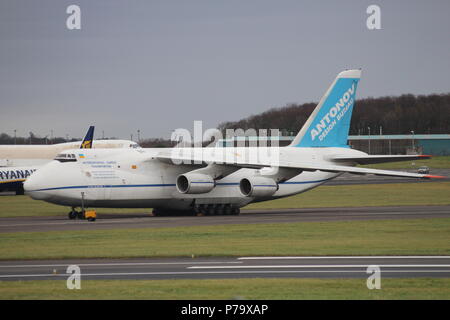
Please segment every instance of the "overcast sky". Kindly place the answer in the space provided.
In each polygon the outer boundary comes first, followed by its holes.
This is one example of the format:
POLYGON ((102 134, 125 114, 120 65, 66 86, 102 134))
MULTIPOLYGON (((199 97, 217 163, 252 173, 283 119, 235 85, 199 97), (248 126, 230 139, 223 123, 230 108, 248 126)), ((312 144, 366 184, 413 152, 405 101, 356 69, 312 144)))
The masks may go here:
POLYGON ((318 101, 337 73, 346 68, 363 68, 363 73, 357 97, 409 94, 450 93, 450 0, 410 1, 349 0, 345 1, 229 0, 130 1, 96 0, 80 1, 42 0, 38 1, 0 0, 0 132, 25 136, 31 131, 43 137, 53 131, 55 136, 82 137, 90 124, 96 125, 96 137, 111 136, 129 139, 139 128, 143 137, 169 137, 173 129, 180 128, 192 129, 194 120, 203 120, 205 128, 216 127, 220 122, 235 120, 289 103, 318 101), (72 3, 81 7, 81 30, 68 30, 66 26, 66 9, 72 3), (381 30, 368 30, 366 26, 366 9, 372 3, 381 7, 381 30))

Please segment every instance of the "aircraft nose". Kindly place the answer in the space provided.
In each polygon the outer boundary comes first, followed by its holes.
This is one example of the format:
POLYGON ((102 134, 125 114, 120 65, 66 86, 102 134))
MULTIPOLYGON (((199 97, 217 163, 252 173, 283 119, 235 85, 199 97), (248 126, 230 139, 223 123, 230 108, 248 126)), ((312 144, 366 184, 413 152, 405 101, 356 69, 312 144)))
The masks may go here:
POLYGON ((45 191, 46 185, 45 187, 45 182, 40 175, 39 170, 35 172, 31 175, 31 176, 27 178, 23 185, 25 193, 26 194, 30 196, 32 198, 38 200, 44 200, 48 198, 48 194, 45 191))

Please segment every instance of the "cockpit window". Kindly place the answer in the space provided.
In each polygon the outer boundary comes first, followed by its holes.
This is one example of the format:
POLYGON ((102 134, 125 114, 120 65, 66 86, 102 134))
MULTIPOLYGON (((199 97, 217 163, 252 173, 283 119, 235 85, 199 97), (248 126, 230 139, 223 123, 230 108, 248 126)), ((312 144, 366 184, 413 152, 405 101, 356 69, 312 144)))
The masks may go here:
POLYGON ((134 144, 130 144, 130 148, 140 148, 140 146, 136 143, 132 143, 134 144))
POLYGON ((71 154, 61 153, 56 156, 54 160, 56 160, 60 162, 76 162, 77 160, 75 154, 71 154))

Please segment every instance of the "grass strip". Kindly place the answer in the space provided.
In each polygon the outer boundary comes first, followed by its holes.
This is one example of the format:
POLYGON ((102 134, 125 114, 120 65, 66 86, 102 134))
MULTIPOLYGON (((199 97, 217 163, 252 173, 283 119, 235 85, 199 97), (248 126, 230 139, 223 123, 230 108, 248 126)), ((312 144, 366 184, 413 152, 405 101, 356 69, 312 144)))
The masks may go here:
POLYGON ((65 281, 60 280, 50 281, 0 281, 0 297, 7 300, 14 299, 35 299, 39 300, 52 299, 88 300, 97 299, 150 299, 154 300, 179 299, 251 299, 272 299, 276 300, 295 299, 317 299, 321 300, 332 299, 346 299, 369 300, 392 299, 450 299, 450 278, 427 278, 401 279, 381 278, 381 290, 368 290, 366 286, 366 279, 310 279, 288 278, 263 279, 258 278, 248 278, 244 279, 194 280, 81 280, 81 290, 67 290, 65 281))
POLYGON ((238 225, 200 226, 166 228, 97 230, 81 231, 23 232, 0 234, 0 260, 23 259, 105 258, 197 256, 220 256, 299 255, 450 255, 450 218, 429 219, 380 220, 325 222, 312 222, 238 225))

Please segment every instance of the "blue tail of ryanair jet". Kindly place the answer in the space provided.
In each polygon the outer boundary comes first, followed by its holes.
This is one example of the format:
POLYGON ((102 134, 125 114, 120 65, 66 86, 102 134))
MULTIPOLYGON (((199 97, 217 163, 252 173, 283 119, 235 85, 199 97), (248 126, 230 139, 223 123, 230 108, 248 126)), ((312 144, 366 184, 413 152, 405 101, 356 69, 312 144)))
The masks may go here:
POLYGON ((93 140, 94 136, 94 126, 90 126, 86 135, 81 144, 80 149, 91 149, 92 147, 93 140))
POLYGON ((348 147, 347 142, 353 108, 355 101, 356 90, 361 74, 361 70, 348 70, 340 73, 338 75, 302 128, 298 134, 290 145, 292 147, 348 147))

